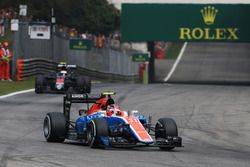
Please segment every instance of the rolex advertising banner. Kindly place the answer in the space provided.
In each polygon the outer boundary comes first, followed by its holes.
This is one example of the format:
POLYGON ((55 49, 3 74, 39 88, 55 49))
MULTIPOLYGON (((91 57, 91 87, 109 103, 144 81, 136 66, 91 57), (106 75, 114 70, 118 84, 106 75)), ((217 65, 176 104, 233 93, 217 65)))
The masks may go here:
POLYGON ((70 39, 69 41, 69 45, 71 50, 91 50, 92 42, 92 40, 86 39, 70 39))
POLYGON ((250 42, 250 4, 122 4, 121 24, 122 40, 125 41, 178 41, 207 42, 250 42))

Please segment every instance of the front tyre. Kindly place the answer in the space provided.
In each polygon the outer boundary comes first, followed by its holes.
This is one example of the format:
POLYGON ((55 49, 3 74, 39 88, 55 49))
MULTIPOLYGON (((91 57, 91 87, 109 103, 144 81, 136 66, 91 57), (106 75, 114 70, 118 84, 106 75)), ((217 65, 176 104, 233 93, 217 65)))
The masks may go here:
POLYGON ((44 84, 45 80, 44 76, 40 75, 38 75, 35 79, 35 93, 40 94, 41 92, 42 94, 45 88, 44 84))
POLYGON ((47 114, 44 120, 43 130, 44 132, 44 136, 47 142, 62 142, 65 140, 66 136, 66 120, 63 114, 58 112, 52 112, 47 114))
MULTIPOLYGON (((156 140, 160 138, 165 139, 168 137, 174 137, 178 136, 178 131, 176 123, 173 119, 169 118, 160 118, 157 123, 155 127, 155 136, 156 140)), ((160 147, 160 149, 165 150, 171 150, 175 148, 176 147, 160 147)))
POLYGON ((102 118, 95 118, 89 123, 87 133, 87 139, 88 145, 92 148, 99 148, 103 146, 103 144, 101 142, 101 137, 104 136, 108 136, 108 127, 106 119, 102 118))
POLYGON ((86 76, 82 77, 84 76, 79 76, 77 79, 77 88, 79 93, 90 93, 91 91, 91 79, 88 77, 86 76))

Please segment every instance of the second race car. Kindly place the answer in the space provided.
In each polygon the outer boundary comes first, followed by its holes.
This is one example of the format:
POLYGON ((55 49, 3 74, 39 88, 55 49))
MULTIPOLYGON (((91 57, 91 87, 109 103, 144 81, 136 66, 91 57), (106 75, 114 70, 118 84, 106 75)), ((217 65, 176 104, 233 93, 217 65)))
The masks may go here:
POLYGON ((40 75, 36 76, 35 83, 35 92, 37 93, 52 92, 68 92, 66 91, 81 93, 90 93, 91 89, 91 81, 89 77, 85 76, 80 76, 75 74, 76 66, 77 65, 69 65, 65 63, 59 63, 57 66, 57 71, 53 73, 51 73, 47 75, 40 75))

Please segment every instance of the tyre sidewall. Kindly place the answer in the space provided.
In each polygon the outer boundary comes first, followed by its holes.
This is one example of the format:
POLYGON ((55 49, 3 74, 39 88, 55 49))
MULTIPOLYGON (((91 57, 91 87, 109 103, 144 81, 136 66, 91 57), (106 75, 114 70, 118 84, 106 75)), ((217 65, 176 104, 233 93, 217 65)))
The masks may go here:
POLYGON ((79 93, 90 93, 91 91, 91 81, 89 77, 85 76, 79 76, 77 79, 77 86, 79 93))
POLYGON ((65 140, 67 131, 66 128, 66 120, 63 114, 62 113, 52 112, 47 114, 44 120, 44 135, 47 141, 50 142, 63 142, 65 140), (46 125, 48 128, 48 134, 46 135, 45 131, 46 125), (48 125, 45 124, 48 123, 48 125))
POLYGON ((155 134, 156 138, 166 138, 168 136, 178 136, 178 131, 177 126, 174 120, 170 118, 160 118, 157 123, 155 128, 156 132, 155 134))
POLYGON ((87 137, 88 145, 93 148, 102 147, 101 138, 103 136, 108 136, 108 127, 106 119, 102 118, 94 118, 89 124, 88 128, 87 137), (92 134, 90 138, 90 133, 92 134))
POLYGON ((38 93, 42 93, 44 88, 44 81, 45 83, 44 78, 42 75, 38 75, 35 80, 35 92, 38 93))

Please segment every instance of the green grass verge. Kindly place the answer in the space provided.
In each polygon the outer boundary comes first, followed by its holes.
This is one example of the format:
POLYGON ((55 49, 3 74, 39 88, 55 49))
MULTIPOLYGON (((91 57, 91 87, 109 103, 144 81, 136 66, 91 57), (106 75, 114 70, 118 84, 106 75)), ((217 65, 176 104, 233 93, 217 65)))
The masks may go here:
POLYGON ((6 95, 6 94, 14 92, 23 90, 30 89, 34 88, 34 79, 33 78, 23 81, 15 81, 11 82, 7 81, 0 81, 0 95, 6 95))
POLYGON ((168 50, 165 52, 165 55, 166 59, 176 59, 178 56, 183 45, 183 43, 179 43, 175 42, 173 43, 172 43, 168 50))
MULTIPOLYGON (((34 88, 34 79, 32 78, 29 79, 24 81, 15 81, 11 82, 7 81, 0 81, 0 96, 3 95, 5 95, 14 92, 29 89, 34 88)), ((5 42, 5 41, 9 43, 9 47, 11 50, 12 46, 12 32, 9 30, 8 29, 5 33, 4 37, 0 37, 0 42, 5 42)))

